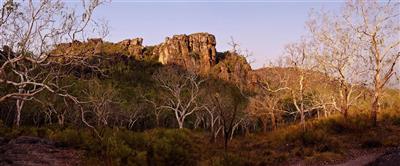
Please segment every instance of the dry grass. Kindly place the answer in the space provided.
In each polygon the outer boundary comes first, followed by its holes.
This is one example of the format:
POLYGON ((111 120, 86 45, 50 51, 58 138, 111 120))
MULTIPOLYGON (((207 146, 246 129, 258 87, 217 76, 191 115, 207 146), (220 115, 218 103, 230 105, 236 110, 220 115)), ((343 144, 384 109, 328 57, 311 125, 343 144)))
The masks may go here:
MULTIPOLYGON (((380 125, 376 127, 370 126, 368 122, 368 116, 361 114, 351 115, 348 120, 344 120, 341 116, 334 116, 317 120, 312 120, 307 123, 307 130, 303 131, 299 125, 290 125, 265 134, 253 134, 249 136, 238 137, 232 141, 229 152, 229 160, 235 161, 241 165, 282 165, 301 162, 305 164, 315 164, 319 165, 336 163, 351 158, 353 151, 370 151, 376 149, 382 149, 400 146, 400 124, 398 124, 400 116, 397 112, 388 112, 380 115, 380 125)), ((212 154, 214 160, 219 153, 219 159, 223 158, 223 154, 222 147, 218 147, 212 154)), ((215 148, 211 143, 208 148, 215 148)))

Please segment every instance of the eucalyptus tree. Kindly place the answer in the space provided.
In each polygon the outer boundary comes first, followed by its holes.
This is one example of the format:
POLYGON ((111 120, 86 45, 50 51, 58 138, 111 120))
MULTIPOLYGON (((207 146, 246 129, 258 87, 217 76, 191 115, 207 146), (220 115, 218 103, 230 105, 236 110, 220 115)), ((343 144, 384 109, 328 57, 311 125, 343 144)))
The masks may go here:
POLYGON ((27 100, 31 100, 39 93, 43 91, 48 91, 71 99, 77 102, 77 99, 69 94, 64 87, 58 86, 61 78, 60 70, 57 66, 65 66, 69 64, 73 64, 88 65, 83 57, 75 56, 68 57, 66 54, 58 55, 53 55, 52 51, 58 44, 72 42, 79 39, 83 39, 88 33, 87 28, 90 27, 97 28, 93 23, 93 13, 98 6, 105 2, 101 0, 82 0, 80 5, 76 7, 68 6, 63 0, 46 0, 36 1, 32 0, 22 1, 4 0, 0 11, 0 45, 4 46, 0 53, 0 85, 6 87, 8 90, 0 93, 0 103, 8 100, 12 100, 16 102, 16 108, 15 126, 19 126, 22 107, 27 100), (49 60, 56 57, 63 57, 64 61, 55 61, 49 60))
POLYGON ((167 67, 165 71, 161 70, 155 73, 153 77, 161 88, 164 96, 164 102, 155 107, 158 109, 164 109, 173 111, 175 117, 178 124, 179 129, 183 129, 185 122, 186 118, 191 115, 197 111, 204 109, 204 104, 200 101, 199 101, 201 93, 200 92, 201 84, 205 81, 194 73, 187 71, 181 71, 173 67, 167 67))

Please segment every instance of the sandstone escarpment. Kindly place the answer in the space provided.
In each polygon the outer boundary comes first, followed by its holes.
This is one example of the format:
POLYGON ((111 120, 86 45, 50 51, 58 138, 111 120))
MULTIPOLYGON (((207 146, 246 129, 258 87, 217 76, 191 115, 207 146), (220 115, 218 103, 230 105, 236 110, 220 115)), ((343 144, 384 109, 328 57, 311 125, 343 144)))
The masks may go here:
POLYGON ((212 66, 216 64, 217 53, 215 48, 216 44, 215 36, 207 33, 196 33, 189 35, 176 35, 171 38, 166 38, 165 42, 159 45, 158 48, 159 62, 163 64, 177 64, 182 65, 186 67, 190 67, 199 68, 203 72, 208 72, 212 66))
POLYGON ((207 33, 196 33, 188 35, 184 34, 167 37, 164 42, 154 46, 143 46, 143 38, 136 38, 124 40, 116 43, 106 42, 101 39, 90 39, 86 42, 81 42, 77 41, 72 43, 62 44, 58 46, 54 53, 61 55, 70 55, 89 56, 93 55, 109 57, 120 56, 125 56, 133 58, 138 61, 154 62, 158 62, 165 65, 171 64, 180 66, 187 70, 193 71, 202 74, 209 74, 224 80, 239 83, 247 80, 249 72, 251 68, 244 57, 236 53, 226 52, 217 52, 216 47, 216 39, 214 35, 207 33))

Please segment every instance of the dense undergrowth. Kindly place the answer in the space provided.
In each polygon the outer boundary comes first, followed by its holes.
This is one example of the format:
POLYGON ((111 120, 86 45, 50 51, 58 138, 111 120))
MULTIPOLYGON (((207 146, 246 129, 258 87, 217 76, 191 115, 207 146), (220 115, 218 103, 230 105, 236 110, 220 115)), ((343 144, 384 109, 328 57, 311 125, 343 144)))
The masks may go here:
POLYGON ((400 113, 393 111, 389 113, 381 113, 379 126, 372 127, 368 122, 368 116, 363 114, 356 114, 351 116, 346 120, 340 116, 318 119, 309 121, 305 130, 299 125, 289 125, 267 133, 254 133, 234 138, 227 152, 223 149, 222 140, 215 143, 209 141, 209 134, 205 132, 183 129, 171 129, 163 128, 153 129, 142 132, 136 132, 124 129, 114 128, 104 128, 100 130, 101 138, 87 128, 48 126, 38 128, 26 126, 18 128, 1 127, 0 136, 9 139, 24 135, 40 137, 55 141, 59 147, 70 148, 84 151, 83 165, 275 165, 303 160, 307 163, 327 163, 345 159, 350 150, 358 149, 365 150, 376 148, 387 148, 400 146, 400 113))

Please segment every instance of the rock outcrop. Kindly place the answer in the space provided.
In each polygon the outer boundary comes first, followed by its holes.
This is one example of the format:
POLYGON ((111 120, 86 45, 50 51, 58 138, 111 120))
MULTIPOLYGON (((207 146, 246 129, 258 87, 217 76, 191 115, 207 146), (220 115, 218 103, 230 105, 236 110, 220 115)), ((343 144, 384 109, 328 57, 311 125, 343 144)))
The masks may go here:
POLYGON ((210 70, 211 66, 215 65, 217 57, 215 36, 207 33, 194 33, 196 34, 184 35, 176 35, 171 38, 166 38, 165 42, 159 45, 158 48, 159 62, 163 64, 177 64, 182 65, 187 68, 199 68, 203 72, 207 72, 210 70))
POLYGON ((185 34, 179 35, 175 35, 171 37, 167 37, 163 43, 153 46, 143 46, 143 38, 136 38, 124 40, 117 43, 104 42, 100 39, 90 39, 86 42, 76 42, 59 45, 58 50, 53 52, 56 54, 74 54, 84 56, 98 55, 113 56, 125 56, 132 57, 136 60, 157 61, 163 64, 171 64, 181 66, 182 68, 202 74, 211 74, 218 78, 228 81, 236 82, 242 82, 247 79, 248 72, 252 70, 244 57, 235 53, 225 52, 217 52, 216 47, 216 39, 214 35, 207 33, 195 33, 187 35, 185 34))
POLYGON ((143 42, 143 38, 136 38, 132 39, 127 39, 122 41, 116 44, 123 46, 122 47, 122 48, 127 50, 129 54, 136 57, 140 59, 141 58, 143 57, 143 50, 144 48, 142 44, 143 42))
POLYGON ((247 63, 246 58, 236 53, 224 52, 226 53, 219 53, 220 55, 218 61, 218 62, 212 69, 212 74, 216 77, 223 80, 228 81, 235 83, 242 84, 247 84, 249 80, 250 75, 249 74, 251 70, 251 66, 247 63))
POLYGON ((81 153, 79 151, 57 147, 54 142, 47 140, 35 137, 21 136, 6 143, 6 141, 0 138, 0 165, 5 166, 48 166, 52 165, 63 166, 71 166, 80 164, 81 153))

